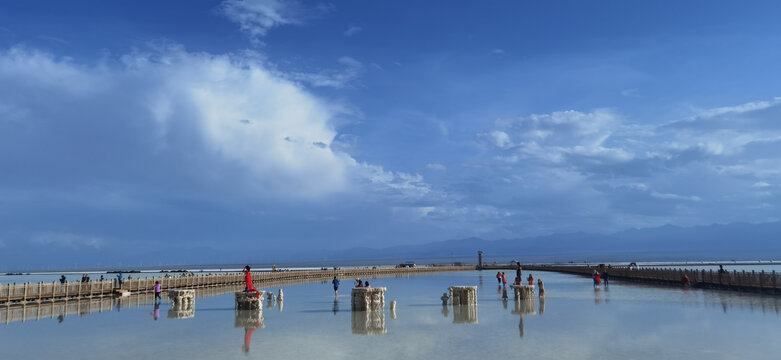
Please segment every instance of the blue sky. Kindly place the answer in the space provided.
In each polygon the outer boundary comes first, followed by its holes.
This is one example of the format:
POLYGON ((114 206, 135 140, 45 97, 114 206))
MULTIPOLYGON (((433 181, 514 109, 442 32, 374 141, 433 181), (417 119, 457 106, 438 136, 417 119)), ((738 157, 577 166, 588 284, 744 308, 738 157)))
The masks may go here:
POLYGON ((474 236, 497 239, 579 231, 601 233, 669 224, 684 226, 718 223, 778 221, 781 178, 781 69, 781 27, 778 2, 653 1, 549 1, 427 2, 385 1, 314 2, 229 0, 225 1, 113 2, 8 1, 0 4, 0 251, 125 252, 128 265, 159 257, 153 250, 189 246, 183 261, 209 262, 214 249, 236 248, 277 253, 362 246, 381 247, 474 236))

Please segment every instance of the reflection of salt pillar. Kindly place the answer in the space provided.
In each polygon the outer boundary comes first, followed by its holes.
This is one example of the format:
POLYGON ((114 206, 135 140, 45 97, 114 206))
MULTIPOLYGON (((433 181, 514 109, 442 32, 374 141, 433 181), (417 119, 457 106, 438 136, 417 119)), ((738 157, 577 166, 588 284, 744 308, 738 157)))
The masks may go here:
POLYGON ((237 310, 235 313, 235 319, 234 328, 245 328, 244 341, 242 348, 244 352, 249 352, 253 333, 259 328, 265 327, 263 323, 262 306, 254 310, 237 310))
POLYGON ((167 317, 171 319, 185 319, 194 317, 194 307, 193 303, 187 302, 182 303, 175 303, 172 307, 168 312, 167 317))
POLYGON ((545 298, 543 297, 542 296, 539 300, 539 315, 541 315, 544 313, 545 309, 545 298))
POLYGON ((521 315, 536 314, 534 303, 534 299, 519 299, 515 301, 515 305, 512 314, 521 315))
POLYGON ((383 309, 377 310, 351 311, 352 334, 369 335, 385 334, 387 331, 385 325, 385 315, 383 309))
POLYGON ((453 305, 453 311, 454 315, 453 322, 455 324, 477 324, 478 322, 477 305, 453 305))
POLYGON ((390 302, 390 315, 391 319, 396 319, 396 302, 395 300, 390 302))

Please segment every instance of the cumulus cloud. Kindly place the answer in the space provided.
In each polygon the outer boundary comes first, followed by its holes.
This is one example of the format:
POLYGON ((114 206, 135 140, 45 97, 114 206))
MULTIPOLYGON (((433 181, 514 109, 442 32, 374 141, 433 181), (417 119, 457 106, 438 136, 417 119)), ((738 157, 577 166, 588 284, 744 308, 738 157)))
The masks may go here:
MULTIPOLYGON (((755 205, 757 200, 778 196, 773 185, 781 177, 779 147, 781 143, 781 101, 777 98, 770 101, 756 101, 738 105, 699 110, 693 116, 673 121, 662 119, 656 123, 632 123, 614 110, 599 109, 589 112, 571 110, 496 120, 493 127, 477 134, 475 140, 491 149, 490 155, 472 163, 482 176, 467 180, 462 186, 473 192, 470 201, 521 211, 536 200, 529 193, 536 192, 546 208, 555 208, 558 201, 581 207, 580 221, 591 215, 602 226, 623 226, 632 223, 648 226, 672 222, 685 225, 709 223, 716 221, 752 221, 756 218, 771 219, 772 209, 755 205), (488 177, 505 180, 493 182, 490 190, 480 185, 488 177), (728 214, 720 210, 726 207, 745 210, 728 214), (509 200, 505 194, 517 194, 509 200)), ((552 222, 548 215, 537 213, 542 222, 552 222)))
MULTIPOLYGON (((313 198, 353 189, 351 182, 381 185, 398 193, 415 193, 427 187, 419 176, 392 172, 367 164, 360 164, 347 154, 332 148, 337 133, 332 120, 341 110, 340 106, 324 102, 293 81, 268 68, 253 55, 216 55, 188 52, 176 45, 124 54, 119 65, 85 66, 32 49, 14 48, 0 53, 0 111, 13 115, 14 122, 0 122, 5 157, 0 154, 0 163, 9 166, 16 161, 9 153, 27 152, 28 167, 15 166, 18 178, 42 173, 78 182, 146 181, 158 177, 171 178, 163 182, 180 182, 180 187, 196 186, 243 189, 252 194, 313 198), (43 103, 39 100, 42 95, 51 100, 43 103), (32 144, 48 144, 38 149, 32 144), (37 131, 24 131, 35 126, 37 131)), ((340 62, 349 66, 361 64, 350 58, 341 58, 340 62)))

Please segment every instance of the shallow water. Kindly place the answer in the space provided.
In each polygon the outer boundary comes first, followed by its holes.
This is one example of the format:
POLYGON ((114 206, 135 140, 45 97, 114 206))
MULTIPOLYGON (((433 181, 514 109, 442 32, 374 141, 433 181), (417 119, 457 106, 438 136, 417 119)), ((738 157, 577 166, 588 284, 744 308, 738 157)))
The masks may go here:
POLYGON ((538 300, 517 309, 513 300, 503 301, 493 272, 458 272, 370 280, 373 286, 387 286, 386 307, 381 314, 350 311, 349 279, 345 279, 336 303, 329 283, 314 283, 269 288, 275 293, 282 287, 285 297, 282 307, 264 305, 262 327, 253 331, 256 323, 235 314, 232 293, 196 299, 194 318, 176 319, 166 317, 171 306, 166 300, 160 307, 160 317, 156 320, 151 300, 136 308, 120 308, 78 316, 17 322, 0 325, 0 358, 40 358, 53 356, 66 359, 128 359, 168 357, 196 359, 342 359, 368 355, 378 359, 420 358, 433 359, 473 358, 590 359, 746 359, 774 358, 781 350, 781 298, 773 296, 640 285, 615 281, 607 288, 593 289, 590 278, 555 273, 533 272, 545 281, 546 295, 544 303, 538 300), (478 310, 443 308, 439 298, 451 285, 478 285, 478 310), (394 315, 388 308, 391 300, 399 301, 394 315), (245 336, 249 334, 249 350, 244 352, 245 336))

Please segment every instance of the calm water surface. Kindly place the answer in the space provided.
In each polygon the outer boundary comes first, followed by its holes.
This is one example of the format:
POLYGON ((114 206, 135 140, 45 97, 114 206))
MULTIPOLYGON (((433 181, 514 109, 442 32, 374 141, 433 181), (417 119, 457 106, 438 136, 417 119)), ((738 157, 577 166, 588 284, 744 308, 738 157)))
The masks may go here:
POLYGON ((382 278, 371 280, 373 286, 387 286, 386 307, 383 313, 350 312, 349 279, 345 279, 338 298, 335 302, 330 282, 282 286, 285 294, 283 305, 264 306, 262 326, 234 312, 232 293, 196 299, 194 318, 174 319, 167 316, 172 305, 165 300, 159 309, 160 317, 155 319, 155 306, 150 302, 137 308, 115 308, 111 311, 54 319, 0 324, 0 359, 58 358, 63 359, 150 359, 154 358, 223 359, 329 359, 355 358, 369 354, 376 359, 433 359, 504 358, 559 359, 771 359, 781 354, 781 298, 772 296, 649 286, 613 281, 609 288, 593 289, 590 278, 554 273, 534 272, 546 285, 546 299, 517 307, 510 293, 509 301, 503 302, 493 272, 460 272, 398 278, 382 278), (452 285, 478 285, 479 301, 476 311, 442 306, 439 297, 452 285), (390 312, 388 302, 399 301, 394 315, 390 312))

